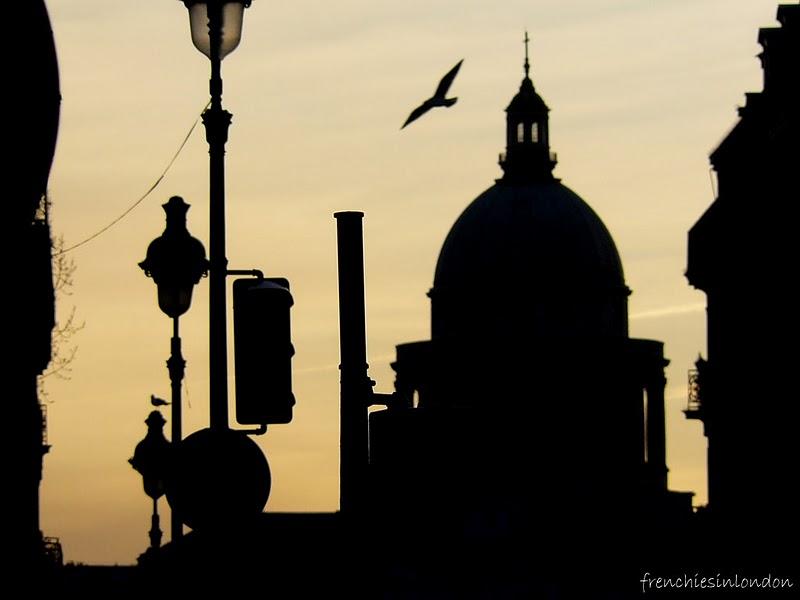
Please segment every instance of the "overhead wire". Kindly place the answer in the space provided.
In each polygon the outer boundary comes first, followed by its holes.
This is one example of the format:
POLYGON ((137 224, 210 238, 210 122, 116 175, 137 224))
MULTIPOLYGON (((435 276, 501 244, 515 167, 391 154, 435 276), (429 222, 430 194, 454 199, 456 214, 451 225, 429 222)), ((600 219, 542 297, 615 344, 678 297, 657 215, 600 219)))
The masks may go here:
POLYGON ((126 217, 154 191, 162 181, 181 153, 199 122, 203 114, 210 104, 210 100, 193 123, 174 154, 155 182, 147 189, 147 191, 118 216, 102 228, 81 241, 58 252, 54 253, 54 256, 61 255, 76 249, 92 241, 110 229, 126 217))

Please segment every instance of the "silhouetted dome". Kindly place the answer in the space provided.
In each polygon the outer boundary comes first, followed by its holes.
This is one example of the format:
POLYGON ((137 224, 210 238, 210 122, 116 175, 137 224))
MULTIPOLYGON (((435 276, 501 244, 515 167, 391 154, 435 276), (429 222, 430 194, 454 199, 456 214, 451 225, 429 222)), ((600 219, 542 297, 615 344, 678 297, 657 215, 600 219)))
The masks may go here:
POLYGON ((522 281, 497 283, 532 285, 551 283, 555 279, 564 279, 580 285, 624 286, 623 270, 617 250, 609 232, 595 212, 574 192, 557 181, 544 183, 520 185, 495 184, 475 199, 463 212, 452 227, 441 250, 436 268, 434 286, 461 286, 477 280, 492 281, 502 274, 522 281))
POLYGON ((508 183, 501 180, 480 195, 467 207, 451 228, 439 255, 431 297, 434 304, 432 329, 435 337, 473 328, 476 319, 490 322, 493 329, 513 329, 516 324, 529 333, 548 335, 627 335, 627 294, 621 262, 612 237, 598 216, 579 196, 556 180, 526 183, 508 183))

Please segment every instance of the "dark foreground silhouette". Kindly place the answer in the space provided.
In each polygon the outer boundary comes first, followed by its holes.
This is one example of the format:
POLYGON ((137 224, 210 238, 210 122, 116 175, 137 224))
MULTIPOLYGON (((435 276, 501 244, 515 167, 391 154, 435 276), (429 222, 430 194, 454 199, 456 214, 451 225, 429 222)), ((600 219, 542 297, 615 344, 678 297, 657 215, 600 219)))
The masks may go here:
MULTIPOLYGON (((142 557, 138 569, 53 569, 51 582, 81 592, 109 591, 136 596, 156 590, 198 595, 212 589, 279 597, 611 599, 680 592, 682 598, 792 597, 800 590, 795 545, 799 535, 796 484, 798 469, 797 402, 794 390, 796 351, 779 342, 799 329, 789 284, 799 258, 792 235, 797 209, 798 4, 779 8, 780 28, 762 30, 765 92, 749 95, 741 122, 711 158, 720 175, 720 197, 691 233, 689 279, 709 297, 709 358, 701 363, 700 390, 687 414, 702 417, 709 440, 710 504, 693 511, 691 492, 669 490, 666 458, 663 343, 628 336, 627 287, 620 258, 610 233, 588 204, 553 175, 557 157, 550 150, 549 109, 533 85, 526 51, 525 76, 506 110, 506 150, 499 160, 504 175, 470 204, 452 226, 440 253, 432 286, 431 339, 398 345, 394 393, 376 394, 367 366, 362 213, 337 213, 341 348, 341 513, 332 514, 253 514, 218 511, 237 486, 203 489, 207 469, 188 466, 180 471, 192 484, 200 510, 193 519, 195 531, 142 557), (756 274, 781 294, 776 298, 751 282, 756 274)), ((234 434, 203 434, 202 454, 220 482, 226 475, 224 446, 237 458, 251 451, 234 434)), ((237 461, 240 483, 258 469, 237 461)), ((177 497, 192 486, 178 484, 177 497)))

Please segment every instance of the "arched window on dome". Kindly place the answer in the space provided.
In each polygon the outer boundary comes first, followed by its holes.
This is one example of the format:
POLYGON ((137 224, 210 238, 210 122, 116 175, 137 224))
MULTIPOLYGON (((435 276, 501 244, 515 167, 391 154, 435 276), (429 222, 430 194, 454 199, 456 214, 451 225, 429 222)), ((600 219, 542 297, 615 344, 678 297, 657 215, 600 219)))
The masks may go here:
POLYGON ((539 141, 539 124, 535 122, 531 124, 531 130, 530 128, 531 133, 530 138, 532 143, 538 143, 539 141))
POLYGON ((517 142, 521 144, 524 140, 525 127, 524 123, 520 122, 517 127, 517 142))

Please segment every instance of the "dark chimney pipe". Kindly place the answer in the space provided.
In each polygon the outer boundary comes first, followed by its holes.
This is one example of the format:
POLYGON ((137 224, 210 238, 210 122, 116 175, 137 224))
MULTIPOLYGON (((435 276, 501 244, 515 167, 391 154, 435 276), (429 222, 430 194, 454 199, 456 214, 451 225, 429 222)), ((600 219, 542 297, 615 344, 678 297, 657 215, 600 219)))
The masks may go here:
POLYGON ((340 377, 341 387, 340 410, 340 511, 344 514, 357 514, 364 500, 365 481, 368 463, 368 406, 372 383, 367 372, 365 299, 362 212, 336 212, 337 226, 340 341, 340 377))

